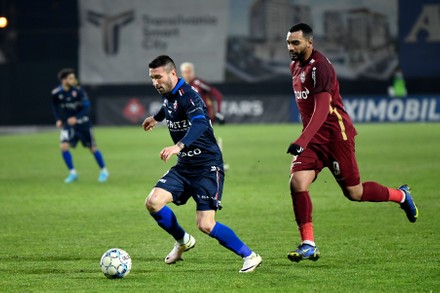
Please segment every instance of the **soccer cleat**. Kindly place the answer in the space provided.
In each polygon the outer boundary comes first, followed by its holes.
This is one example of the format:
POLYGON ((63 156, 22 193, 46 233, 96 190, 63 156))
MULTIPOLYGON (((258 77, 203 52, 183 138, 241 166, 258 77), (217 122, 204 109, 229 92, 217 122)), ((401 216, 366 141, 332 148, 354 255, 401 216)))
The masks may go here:
POLYGON ((405 193, 405 198, 404 202, 400 204, 400 207, 404 210, 409 221, 413 223, 417 221, 418 215, 418 209, 414 202, 410 192, 410 190, 409 186, 405 184, 397 188, 405 193))
POLYGON ((195 238, 193 236, 189 235, 189 241, 185 244, 181 244, 178 242, 176 242, 172 250, 166 257, 164 261, 168 264, 172 264, 183 259, 181 258, 183 254, 183 253, 195 247, 196 242, 195 238))
POLYGON ((252 252, 252 254, 250 256, 246 257, 243 258, 244 262, 242 269, 238 272, 242 273, 246 273, 253 272, 256 268, 260 266, 262 262, 262 257, 254 252, 252 252))
POLYGON ((307 259, 314 261, 317 261, 320 257, 320 252, 318 248, 308 244, 300 244, 297 249, 288 253, 288 257, 290 261, 298 262, 302 260, 307 259))
POLYGON ((99 175, 98 180, 100 182, 106 182, 109 176, 109 172, 105 170, 101 170, 99 175))
POLYGON ((78 180, 78 175, 74 173, 69 173, 69 175, 65 178, 64 182, 67 183, 71 183, 77 180, 78 180))

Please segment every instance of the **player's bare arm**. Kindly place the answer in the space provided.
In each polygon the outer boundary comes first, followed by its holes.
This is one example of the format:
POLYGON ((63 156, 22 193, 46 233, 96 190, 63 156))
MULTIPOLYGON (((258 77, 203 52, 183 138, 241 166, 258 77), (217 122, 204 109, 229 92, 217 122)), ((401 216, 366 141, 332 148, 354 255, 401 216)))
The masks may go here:
POLYGON ((57 120, 56 123, 56 127, 58 128, 62 128, 63 124, 62 125, 62 120, 57 120))
POLYGON ((154 118, 153 116, 149 116, 143 121, 142 126, 143 127, 145 131, 149 131, 153 129, 156 125, 158 123, 154 118))
POLYGON ((184 145, 180 142, 176 144, 176 145, 164 148, 160 153, 160 156, 163 161, 166 162, 173 156, 171 155, 177 155, 184 147, 184 145))
POLYGON ((71 126, 75 126, 73 125, 77 124, 77 118, 74 116, 70 117, 67 119, 67 123, 71 126))

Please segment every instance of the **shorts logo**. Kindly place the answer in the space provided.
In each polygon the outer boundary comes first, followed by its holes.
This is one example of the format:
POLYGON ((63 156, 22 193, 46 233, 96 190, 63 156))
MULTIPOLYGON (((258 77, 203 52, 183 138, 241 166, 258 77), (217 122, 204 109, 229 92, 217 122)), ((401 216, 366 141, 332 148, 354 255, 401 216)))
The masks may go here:
POLYGON ((166 183, 167 180, 165 179, 159 179, 159 182, 164 183, 166 183))
POLYGON ((201 195, 197 194, 197 196, 199 199, 208 200, 210 199, 210 197, 205 195, 201 195))
POLYGON ((340 175, 341 171, 340 173, 340 167, 338 162, 336 161, 335 160, 332 164, 333 168, 333 174, 336 176, 340 175))

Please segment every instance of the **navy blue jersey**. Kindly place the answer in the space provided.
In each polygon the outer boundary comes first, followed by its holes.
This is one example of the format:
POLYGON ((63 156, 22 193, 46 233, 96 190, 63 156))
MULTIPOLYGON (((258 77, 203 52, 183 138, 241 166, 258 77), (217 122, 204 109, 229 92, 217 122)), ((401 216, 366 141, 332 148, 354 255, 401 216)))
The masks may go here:
POLYGON ((89 123, 89 117, 90 103, 88 97, 86 93, 82 88, 78 86, 72 87, 67 91, 64 90, 61 85, 52 90, 52 103, 54 115, 56 120, 62 120, 63 124, 66 125, 67 119, 74 116, 78 119, 77 124, 85 124, 89 123))
POLYGON ((210 120, 207 108, 200 96, 189 84, 185 83, 183 79, 179 79, 178 83, 169 96, 162 96, 164 102, 161 108, 154 117, 156 121, 161 121, 165 119, 172 139, 174 143, 182 142, 185 146, 178 155, 178 165, 182 165, 187 168, 215 166, 222 166, 223 162, 222 155, 215 138, 213 129, 210 120))

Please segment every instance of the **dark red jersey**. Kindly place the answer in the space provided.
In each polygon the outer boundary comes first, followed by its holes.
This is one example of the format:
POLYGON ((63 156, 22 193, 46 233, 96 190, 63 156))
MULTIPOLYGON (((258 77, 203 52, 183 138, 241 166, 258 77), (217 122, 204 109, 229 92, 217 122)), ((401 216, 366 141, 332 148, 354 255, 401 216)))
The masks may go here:
POLYGON ((204 81, 196 77, 190 83, 191 87, 192 85, 200 95, 207 106, 209 115, 212 121, 214 121, 216 113, 221 111, 222 94, 215 88, 211 86, 204 81))
MULTIPOLYGON (((334 68, 328 59, 320 52, 313 50, 312 54, 309 59, 301 63, 298 61, 294 61, 290 64, 290 68, 292 75, 292 84, 303 125, 303 131, 301 135, 295 143, 305 148, 308 143, 323 144, 333 141, 346 140, 354 137, 357 133, 351 120, 348 114, 345 110, 339 90, 339 85, 334 68), (323 92, 330 94, 329 104, 324 104, 324 111, 329 111, 325 119, 312 119, 313 114, 315 113, 316 107, 319 103, 315 103, 316 99, 321 97, 323 92), (313 128, 309 124, 321 125, 315 133, 306 133, 308 128, 313 128)), ((325 114, 320 116, 325 117, 325 114)))

